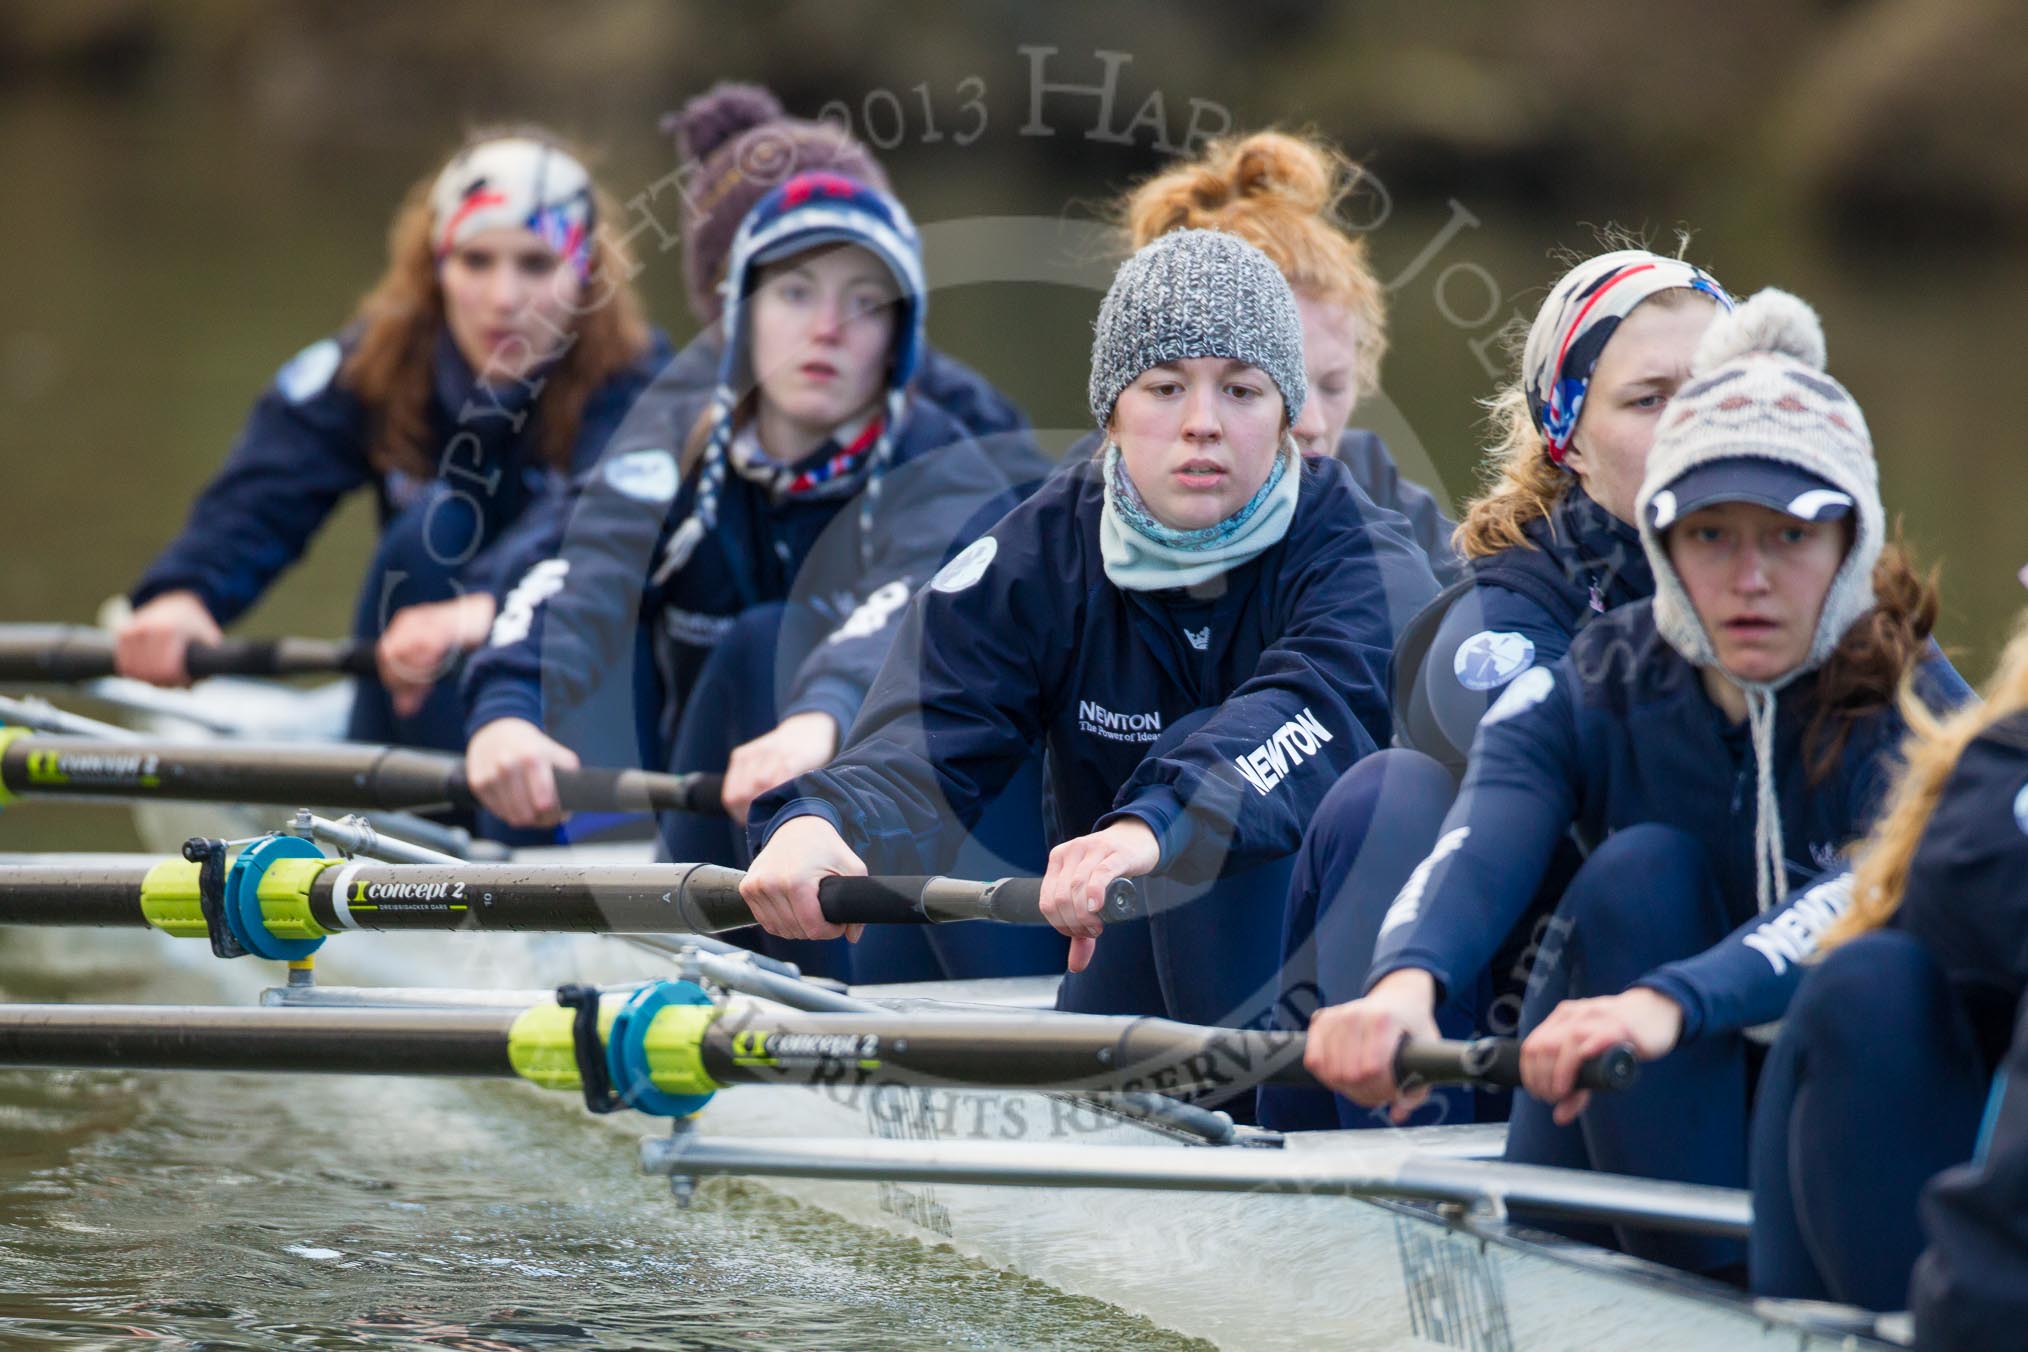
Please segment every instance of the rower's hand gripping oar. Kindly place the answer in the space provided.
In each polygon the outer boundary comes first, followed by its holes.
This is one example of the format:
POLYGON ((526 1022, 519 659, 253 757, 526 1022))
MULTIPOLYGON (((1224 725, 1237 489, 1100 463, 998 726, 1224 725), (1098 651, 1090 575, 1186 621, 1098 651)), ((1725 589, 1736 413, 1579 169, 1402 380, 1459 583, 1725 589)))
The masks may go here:
MULTIPOLYGON (((390 810, 477 806, 460 757, 371 744, 237 743, 198 744, 141 740, 110 742, 36 735, 23 728, 0 728, 0 805, 17 796, 82 796, 263 804, 291 808, 308 805, 351 810, 390 810)), ((633 769, 556 770, 558 796, 565 811, 684 811, 722 814, 722 775, 669 775, 633 769)))
MULTIPOLYGON (((374 645, 353 640, 334 641, 291 637, 260 639, 227 638, 215 643, 193 643, 186 649, 185 666, 192 680, 215 676, 269 677, 318 674, 372 675, 376 669, 374 645)), ((48 628, 30 625, 23 630, 0 629, 0 683, 74 683, 116 675, 114 638, 102 630, 67 626, 48 628)))
MULTIPOLYGON (((1428 1085, 1447 1084, 1472 1084, 1503 1088, 1521 1087, 1520 1040, 1507 1038, 1484 1038, 1467 1041, 1412 1039, 1404 1034, 1396 1050, 1392 1068, 1397 1085, 1404 1091, 1428 1085)), ((1639 1062, 1632 1044, 1622 1043, 1580 1063, 1576 1083, 1578 1089, 1613 1091, 1628 1089, 1638 1078, 1639 1062)))

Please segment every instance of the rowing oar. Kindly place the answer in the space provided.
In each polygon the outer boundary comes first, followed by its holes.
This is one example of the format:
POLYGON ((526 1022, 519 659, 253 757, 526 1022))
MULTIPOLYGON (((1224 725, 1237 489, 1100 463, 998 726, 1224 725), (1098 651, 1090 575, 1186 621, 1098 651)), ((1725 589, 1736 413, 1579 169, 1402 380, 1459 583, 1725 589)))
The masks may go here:
MULTIPOLYGON (((363 744, 245 743, 196 744, 137 740, 114 743, 36 735, 23 728, 0 728, 0 806, 13 797, 48 796, 106 797, 388 810, 476 806, 461 758, 437 753, 363 744)), ((566 812, 675 810, 721 813, 722 776, 704 774, 670 775, 631 769, 556 770, 557 794, 566 812)))
MULTIPOLYGON (((662 982, 634 990, 624 1000, 497 1010, 0 1005, 0 1066, 520 1077, 549 1089, 604 1095, 609 1103, 683 1118, 699 1112, 716 1092, 745 1084, 861 1088, 880 1085, 1094 1092, 1228 1088, 1263 1082, 1314 1086, 1301 1065, 1303 1034, 1198 1027, 1149 1018, 1006 1012, 784 1013, 742 1003, 721 1009, 686 982, 662 982)), ((1142 1160, 1146 1151, 1108 1146, 1102 1160, 1044 1159, 1052 1147, 1014 1146, 958 1162, 943 1152, 876 1151, 853 1164, 848 1149, 811 1141, 781 1152, 724 1142, 687 1146, 654 1140, 643 1147, 646 1167, 662 1173, 745 1172, 1069 1186, 1205 1188, 1420 1197, 1459 1202, 1485 1201, 1486 1189, 1461 1194, 1456 1176, 1432 1191, 1433 1174, 1409 1177, 1413 1190, 1330 1181, 1329 1168, 1298 1152, 1174 1152, 1177 1161, 1142 1160), (1287 1160, 1281 1167, 1238 1163, 1239 1157, 1287 1160)), ((1672 1194, 1679 1205, 1608 1211, 1623 1200, 1590 1182, 1579 1182, 1574 1209, 1547 1201, 1553 1192, 1502 1186, 1501 1197, 1569 1215, 1720 1233, 1744 1224, 1742 1195, 1702 1189, 1672 1194)))
MULTIPOLYGON (((1190 1075, 1197 1066, 1270 1068, 1267 1078, 1300 1083, 1300 1036, 1199 1028, 1147 1019, 1035 1014, 793 1015, 657 1001, 651 986, 618 1009, 601 1009, 592 1058, 623 1090, 619 1102, 694 1115, 716 1090, 747 1084, 1085 1090, 1126 1089, 1190 1075), (628 1085, 630 1067, 647 1083, 628 1085), (653 1014, 628 1023, 630 1010, 653 1014)), ((712 1173, 1063 1187, 1144 1188, 1418 1199, 1463 1205, 1510 1204, 1577 1219, 1737 1236, 1751 1218, 1744 1192, 1546 1169, 1409 1155, 1395 1160, 1338 1162, 1321 1152, 1029 1144, 1025 1142, 737 1141, 686 1133, 642 1142, 644 1170, 681 1177, 712 1173)), ((554 1090, 583 1091, 575 1011, 549 1004, 524 1010, 255 1009, 47 1005, 0 1007, 0 1066, 522 1077, 554 1090)))
MULTIPOLYGON (((192 679, 216 676, 268 677, 317 674, 371 675, 376 669, 373 645, 367 643, 285 637, 265 639, 223 639, 216 643, 191 643, 186 650, 185 667, 192 679)), ((71 626, 0 627, 0 683, 71 683, 116 675, 114 638, 102 630, 71 626)))
MULTIPOLYGON (((177 937, 214 938, 222 926, 244 951, 280 960, 306 957, 327 937, 349 930, 545 931, 579 933, 712 934, 755 923, 739 892, 742 871, 707 864, 504 864, 465 862, 394 864, 326 858, 315 846, 292 835, 274 835, 243 849, 228 868, 210 870, 204 850, 191 847, 194 857, 144 864, 0 866, 0 925, 154 927, 177 937)), ((848 924, 986 919, 1014 923, 1040 923, 1040 880, 1024 877, 977 883, 939 877, 826 879, 818 888, 825 912, 848 924)), ((1108 911, 1116 918, 1138 912, 1138 892, 1123 879, 1108 890, 1108 911)))
MULTIPOLYGON (((646 1093, 693 1097, 740 1085, 907 1085, 1179 1093, 1270 1084, 1319 1087, 1303 1065, 1304 1033, 1203 1027, 1150 1017, 1063 1014, 1051 1011, 785 1012, 743 1001, 720 1007, 687 982, 669 981, 636 988, 601 1004, 594 1045, 614 1063, 635 1068, 612 1076, 612 1089, 630 1100, 646 1093)), ((237 1008, 61 1005, 0 1005, 0 1065, 494 1076, 515 1074, 551 1089, 580 1090, 584 1083, 579 1009, 548 1001, 521 1010, 316 1007, 237 1008)), ((1455 1058, 1461 1080, 1469 1043, 1410 1043, 1411 1055, 1428 1060, 1455 1058)), ((1495 1057, 1471 1081, 1513 1088, 1509 1063, 1495 1057)), ((1625 1087, 1595 1074, 1596 1088, 1625 1087)))

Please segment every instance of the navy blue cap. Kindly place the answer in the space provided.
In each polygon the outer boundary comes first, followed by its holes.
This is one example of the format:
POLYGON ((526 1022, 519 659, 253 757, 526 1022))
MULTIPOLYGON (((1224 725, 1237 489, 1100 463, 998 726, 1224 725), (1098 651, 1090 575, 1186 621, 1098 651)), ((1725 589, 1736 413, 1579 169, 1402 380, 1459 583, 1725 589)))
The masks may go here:
POLYGON ((1709 506, 1736 501, 1753 503, 1807 521, 1827 521, 1845 517, 1854 510, 1854 498, 1822 477, 1789 463, 1758 456, 1734 456, 1699 463, 1653 494, 1649 503, 1649 520, 1656 530, 1663 530, 1680 517, 1709 506))

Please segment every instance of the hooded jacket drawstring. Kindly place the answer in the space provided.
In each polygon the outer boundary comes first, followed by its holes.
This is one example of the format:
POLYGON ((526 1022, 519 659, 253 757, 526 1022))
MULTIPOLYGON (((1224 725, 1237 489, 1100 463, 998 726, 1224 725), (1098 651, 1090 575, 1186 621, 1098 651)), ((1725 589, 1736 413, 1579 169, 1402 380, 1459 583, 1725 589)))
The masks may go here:
POLYGON ((1746 699, 1750 739, 1755 760, 1757 781, 1755 837, 1756 894, 1758 910, 1763 913, 1786 900, 1787 890, 1784 840, 1774 772, 1776 696, 1774 688, 1758 683, 1739 683, 1746 699))

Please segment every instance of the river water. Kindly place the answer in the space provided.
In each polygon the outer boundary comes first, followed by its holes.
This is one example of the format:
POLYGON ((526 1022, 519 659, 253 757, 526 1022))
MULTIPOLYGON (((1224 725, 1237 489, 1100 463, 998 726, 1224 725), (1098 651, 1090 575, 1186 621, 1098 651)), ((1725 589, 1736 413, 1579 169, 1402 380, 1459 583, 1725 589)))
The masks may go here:
MULTIPOLYGON (((572 1348, 1163 1347, 1176 1340, 1113 1310, 803 1211, 750 1187, 714 1182, 687 1212, 636 1171, 626 1140, 559 1106, 484 1084, 238 1077, 0 1073, 0 1346, 572 1348)), ((304 151, 246 134, 217 109, 108 106, 52 95, 14 99, 0 125, 0 180, 9 183, 5 255, 16 262, 0 327, 0 453, 9 498, 0 619, 86 622, 170 536, 264 380, 290 353, 334 328, 376 270, 386 210, 431 151, 377 144, 304 151)), ((1859 254, 1757 214, 1746 194, 1710 205, 1695 255, 1741 292, 1777 280, 1819 304, 1831 338, 1832 366, 1859 394, 1879 443, 1887 497, 1923 558, 1945 563, 1946 640, 1977 679, 2020 603, 2028 471, 2009 412, 2028 333, 2028 260, 1859 254)), ((1540 295, 1552 244, 1583 244, 1584 231, 1507 205, 1403 201, 1371 239, 1382 276, 1398 279, 1385 394, 1361 407, 1413 473, 1454 498, 1469 491, 1491 324, 1540 295)), ((932 331, 1024 402, 1059 446, 1080 432, 1092 290, 983 268, 1000 279, 937 294, 932 331)), ((206 978, 83 932, 62 938, 0 934, 0 999, 217 1000, 206 978)), ((372 529, 366 504, 354 502, 245 624, 246 633, 342 633, 372 529)), ((1018 216, 1045 243, 1068 198, 1096 199, 1114 168, 1067 187, 981 163, 902 179, 931 229, 975 215, 1018 216)), ((0 815, 0 850, 134 847, 125 816, 109 809, 17 806, 0 815)), ((661 143, 644 134, 605 162, 622 191, 664 173, 661 143)), ((652 312, 680 329, 680 268, 664 254, 642 276, 652 312)))
MULTIPOLYGON (((529 1349, 1176 1348, 1194 1345, 1112 1308, 906 1241, 881 1237, 737 1181, 708 1180, 688 1209, 677 1208, 662 1180, 640 1175, 629 1136, 590 1119, 571 1097, 539 1098, 507 1083, 192 1073, 0 1072, 0 1347, 341 1348, 529 1349)), ((245 985, 209 980, 206 968, 154 963, 152 935, 100 935, 97 943, 51 932, 0 934, 0 999, 179 1003, 245 999, 245 985)))

